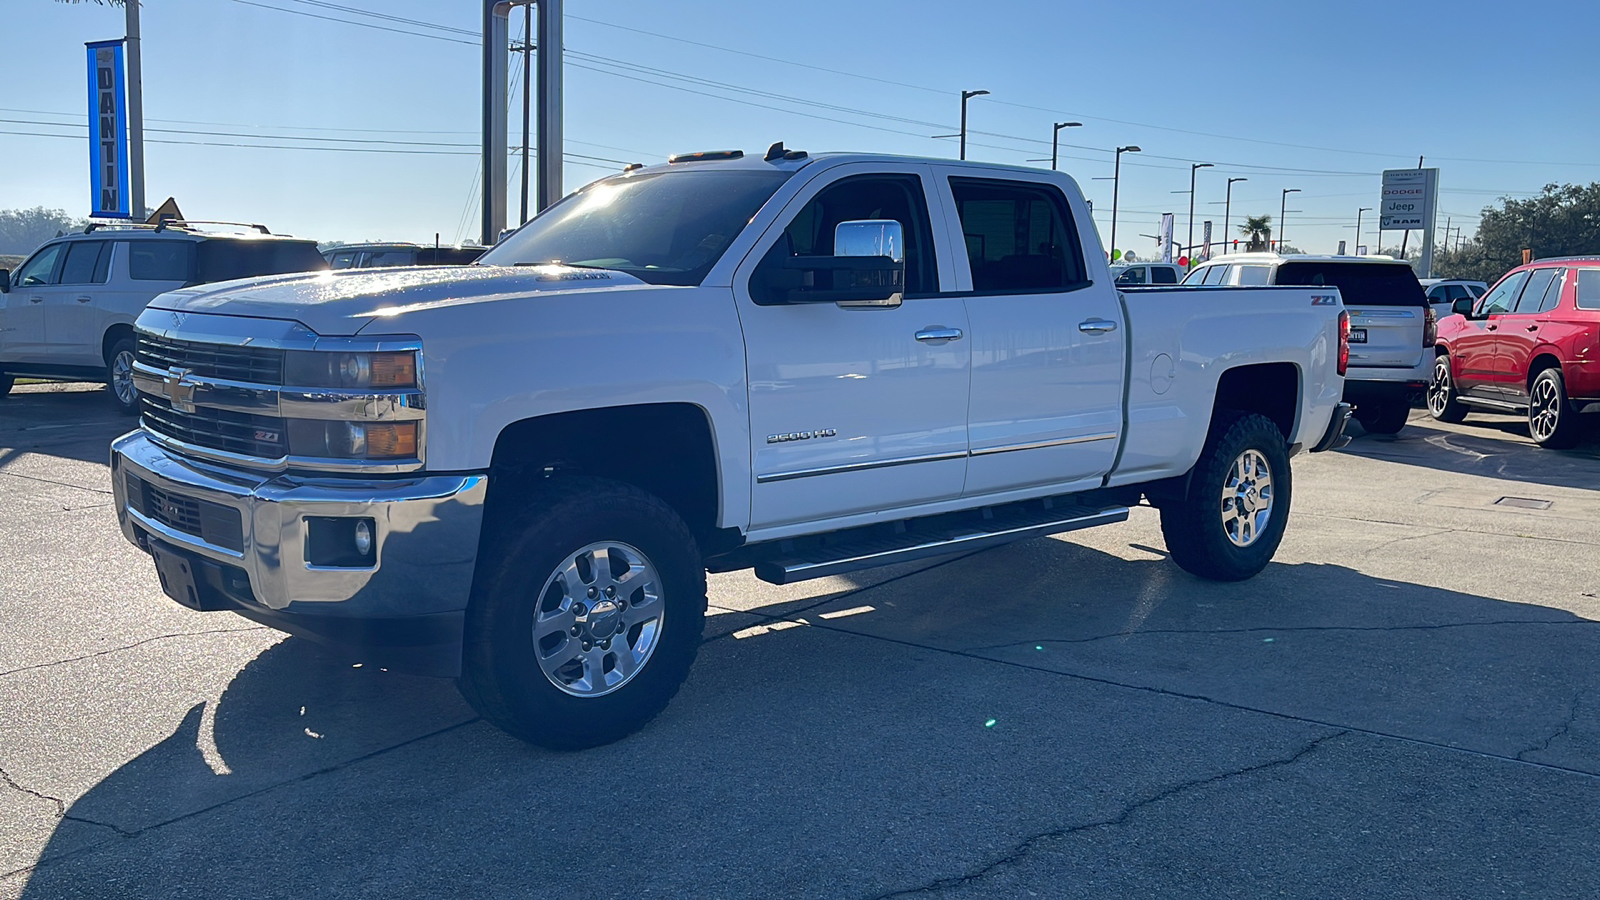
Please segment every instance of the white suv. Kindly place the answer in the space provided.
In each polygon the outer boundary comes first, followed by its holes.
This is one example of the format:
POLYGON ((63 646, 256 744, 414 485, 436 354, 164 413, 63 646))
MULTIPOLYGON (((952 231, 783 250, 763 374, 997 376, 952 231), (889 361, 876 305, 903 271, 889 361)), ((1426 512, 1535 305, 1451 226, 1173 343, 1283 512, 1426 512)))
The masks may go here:
POLYGON ((1327 256, 1266 253, 1245 253, 1220 256, 1190 271, 1184 285, 1244 286, 1249 285, 1337 286, 1350 319, 1349 360, 1343 399, 1356 405, 1354 416, 1369 433, 1395 434, 1405 426, 1414 400, 1421 399, 1431 377, 1438 320, 1412 268, 1405 261, 1383 256, 1327 256))
POLYGON ((248 226, 250 234, 202 232, 183 222, 148 226, 90 224, 83 232, 60 236, 43 244, 13 273, 0 268, 0 398, 7 394, 17 376, 106 383, 111 400, 120 411, 130 415, 137 413, 137 394, 130 375, 135 349, 133 322, 149 302, 161 293, 186 286, 249 277, 329 268, 313 241, 272 235, 262 226, 248 226))

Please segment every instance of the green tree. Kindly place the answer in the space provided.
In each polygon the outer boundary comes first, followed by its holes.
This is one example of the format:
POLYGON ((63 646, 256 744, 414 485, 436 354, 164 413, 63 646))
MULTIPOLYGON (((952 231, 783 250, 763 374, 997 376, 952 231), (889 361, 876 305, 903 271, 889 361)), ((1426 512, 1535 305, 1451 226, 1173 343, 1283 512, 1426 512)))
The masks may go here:
POLYGON ((1499 207, 1485 207, 1476 233, 1456 250, 1435 251, 1434 274, 1441 277, 1464 278, 1492 283, 1511 268, 1521 264, 1524 249, 1531 250, 1534 259, 1600 253, 1600 182, 1584 186, 1547 184, 1539 194, 1525 199, 1501 198, 1499 207))
POLYGON ((0 254, 13 255, 27 255, 45 241, 64 231, 80 230, 88 223, 86 219, 70 217, 65 210, 41 208, 0 210, 0 254))
POLYGON ((1263 250, 1270 246, 1272 231, 1272 217, 1268 215, 1248 216, 1239 227, 1239 234, 1250 239, 1247 251, 1258 251, 1263 250))

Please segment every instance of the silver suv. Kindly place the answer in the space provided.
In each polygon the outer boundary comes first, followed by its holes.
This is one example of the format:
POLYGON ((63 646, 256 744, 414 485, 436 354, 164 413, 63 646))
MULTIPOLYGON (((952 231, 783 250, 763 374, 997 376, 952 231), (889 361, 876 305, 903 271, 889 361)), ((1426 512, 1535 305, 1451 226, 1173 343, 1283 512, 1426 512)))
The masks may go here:
POLYGON ((270 234, 264 226, 250 225, 245 233, 200 231, 196 223, 178 221, 151 226, 90 224, 83 232, 60 236, 43 244, 13 272, 0 268, 0 398, 9 392, 17 376, 107 383, 110 399, 119 410, 131 416, 139 410, 131 374, 135 348, 133 322, 149 302, 163 292, 191 285, 249 277, 329 268, 313 241, 270 234))

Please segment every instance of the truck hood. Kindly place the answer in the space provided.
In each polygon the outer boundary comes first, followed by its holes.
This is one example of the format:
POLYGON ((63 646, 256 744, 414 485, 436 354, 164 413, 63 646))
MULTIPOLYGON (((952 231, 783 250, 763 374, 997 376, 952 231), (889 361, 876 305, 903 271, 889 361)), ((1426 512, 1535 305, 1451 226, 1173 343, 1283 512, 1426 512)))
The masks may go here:
POLYGON ((375 319, 402 317, 410 311, 549 293, 625 289, 656 288, 625 272, 556 265, 513 267, 477 265, 306 273, 222 282, 164 293, 149 304, 150 308, 199 313, 297 321, 319 335, 339 336, 354 335, 375 319))

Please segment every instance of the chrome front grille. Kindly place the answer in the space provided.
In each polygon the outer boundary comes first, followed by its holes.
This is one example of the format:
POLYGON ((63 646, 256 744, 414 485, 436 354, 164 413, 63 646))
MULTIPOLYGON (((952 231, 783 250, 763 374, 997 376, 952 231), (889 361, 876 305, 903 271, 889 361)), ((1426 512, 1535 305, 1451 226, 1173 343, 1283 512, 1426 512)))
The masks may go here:
POLYGON ((140 332, 137 339, 136 360, 156 369, 185 369, 197 376, 281 387, 283 382, 284 350, 277 348, 186 341, 140 332))
POLYGON ((146 393, 141 395, 144 427, 157 434, 191 445, 263 460, 277 460, 287 455, 287 437, 284 420, 274 416, 265 416, 212 408, 199 408, 193 413, 176 410, 168 399, 146 393))

